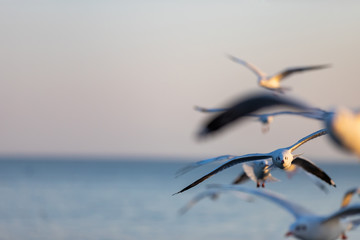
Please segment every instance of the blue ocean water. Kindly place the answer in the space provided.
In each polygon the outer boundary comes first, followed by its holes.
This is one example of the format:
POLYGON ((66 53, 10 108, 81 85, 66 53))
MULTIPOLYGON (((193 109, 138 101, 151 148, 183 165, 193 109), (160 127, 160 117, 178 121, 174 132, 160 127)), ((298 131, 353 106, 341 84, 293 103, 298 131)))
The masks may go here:
MULTIPOLYGON (((177 170, 187 164, 186 162, 169 162, 131 161, 85 161, 81 160, 65 161, 50 159, 7 159, 0 161, 0 240, 15 239, 43 240, 53 239, 72 240, 76 239, 87 240, 138 240, 147 239, 166 240, 225 239, 229 240, 248 239, 285 239, 284 235, 293 219, 291 215, 281 208, 260 198, 251 203, 243 201, 230 194, 225 194, 215 201, 205 198, 184 215, 179 215, 177 211, 196 195, 205 189, 206 182, 184 193, 173 196, 171 195, 216 166, 204 166, 178 178, 174 177, 177 170)), ((337 184, 336 188, 328 186, 328 194, 321 191, 303 174, 298 174, 289 180, 282 171, 276 171, 272 174, 282 181, 267 184, 267 188, 282 194, 288 198, 319 214, 327 214, 338 208, 343 194, 347 189, 360 185, 360 163, 348 164, 326 164, 321 162, 317 164, 326 171, 337 184)), ((243 168, 235 166, 209 179, 207 183, 230 183, 243 168)), ((360 229, 348 233, 349 239, 360 239, 360 229)), ((244 186, 255 187, 254 182, 247 182, 244 186)), ((355 197, 352 202, 360 202, 360 197, 355 197)))

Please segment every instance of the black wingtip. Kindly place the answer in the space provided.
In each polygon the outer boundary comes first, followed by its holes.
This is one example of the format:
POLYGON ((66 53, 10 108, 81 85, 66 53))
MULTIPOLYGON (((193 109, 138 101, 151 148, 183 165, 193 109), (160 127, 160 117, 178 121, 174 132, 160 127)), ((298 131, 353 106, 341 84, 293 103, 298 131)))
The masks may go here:
POLYGON ((204 128, 200 130, 196 135, 197 140, 204 140, 208 135, 209 137, 210 132, 207 128, 204 128))
POLYGON ((331 185, 336 188, 336 185, 334 181, 332 179, 331 181, 331 185))

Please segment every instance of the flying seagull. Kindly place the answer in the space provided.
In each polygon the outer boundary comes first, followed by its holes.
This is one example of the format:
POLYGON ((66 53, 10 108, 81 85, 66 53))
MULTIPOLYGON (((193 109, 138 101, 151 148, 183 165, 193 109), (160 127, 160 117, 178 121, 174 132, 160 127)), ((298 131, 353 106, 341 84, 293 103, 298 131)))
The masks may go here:
POLYGON ((288 90, 288 88, 281 87, 281 81, 286 78, 295 73, 297 73, 312 70, 317 70, 327 68, 331 66, 327 64, 325 65, 320 65, 310 66, 298 67, 288 68, 272 76, 265 73, 258 68, 252 64, 236 57, 229 55, 230 59, 235 62, 243 65, 252 71, 257 77, 258 85, 264 88, 274 91, 280 92, 284 92, 284 90, 288 90))
POLYGON ((213 189, 239 191, 260 196, 282 207, 295 217, 295 222, 291 224, 289 230, 285 235, 286 237, 293 236, 302 240, 312 240, 316 239, 327 240, 334 240, 340 238, 345 239, 346 235, 345 234, 346 231, 355 229, 360 223, 359 219, 346 219, 349 217, 360 214, 360 204, 351 205, 340 209, 328 215, 324 216, 317 215, 299 205, 292 202, 286 199, 280 195, 264 189, 261 190, 253 189, 235 185, 215 185, 213 189))
POLYGON ((250 114, 255 113, 260 110, 272 107, 289 107, 301 111, 307 112, 307 117, 322 121, 326 128, 331 139, 340 147, 345 150, 353 153, 360 157, 360 111, 354 111, 345 107, 339 107, 330 111, 326 111, 316 108, 296 99, 278 95, 261 93, 259 94, 253 94, 237 101, 229 106, 226 111, 222 112, 211 118, 206 122, 204 123, 203 127, 199 133, 199 137, 204 137, 219 131, 225 127, 243 119, 250 114))
MULTIPOLYGON (((262 114, 250 113, 245 116, 257 118, 256 119, 263 125, 262 130, 263 134, 269 131, 270 127, 270 125, 273 121, 275 116, 284 115, 294 115, 301 116, 309 118, 313 118, 317 117, 311 112, 307 112, 303 111, 302 112, 290 111, 276 111, 278 112, 264 113, 262 114)), ((196 106, 195 105, 195 110, 206 113, 215 113, 224 112, 230 109, 225 108, 207 108, 196 106)))
MULTIPOLYGON (((239 156, 225 155, 218 157, 220 158, 224 158, 228 157, 229 159, 227 162, 212 171, 176 193, 177 194, 185 191, 195 186, 221 171, 222 171, 237 164, 258 160, 265 159, 272 159, 272 165, 268 168, 276 167, 282 169, 288 169, 294 164, 301 167, 306 171, 316 176, 324 181, 330 185, 336 186, 333 180, 322 170, 310 161, 304 158, 300 157, 300 155, 293 155, 293 151, 295 150, 303 144, 317 137, 327 134, 327 130, 323 129, 310 134, 301 139, 294 144, 288 147, 280 148, 268 153, 260 153, 248 154, 239 156)), ((219 158, 214 158, 211 160, 207 160, 208 162, 215 161, 219 158)))
MULTIPOLYGON (((265 182, 278 182, 279 180, 272 176, 270 172, 269 163, 267 160, 256 160, 248 163, 243 163, 242 167, 243 167, 244 172, 240 173, 236 179, 231 184, 240 184, 245 182, 250 179, 256 183, 256 187, 265 187, 265 182)), ((198 167, 211 163, 218 161, 224 160, 228 160, 236 157, 232 155, 224 155, 217 157, 208 159, 192 163, 184 167, 177 171, 176 178, 198 167)), ((327 194, 328 190, 325 185, 321 182, 319 178, 311 173, 305 170, 299 165, 292 164, 290 167, 285 170, 288 174, 289 179, 301 169, 310 180, 319 188, 327 194)))

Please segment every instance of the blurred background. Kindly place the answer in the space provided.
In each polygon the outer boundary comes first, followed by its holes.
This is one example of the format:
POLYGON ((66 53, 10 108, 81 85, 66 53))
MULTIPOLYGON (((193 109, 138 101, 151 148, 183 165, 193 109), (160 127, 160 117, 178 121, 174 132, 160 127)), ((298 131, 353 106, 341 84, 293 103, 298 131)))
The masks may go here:
MULTIPOLYGON (((195 105, 206 107, 223 107, 234 100, 258 88, 255 75, 244 67, 229 60, 225 55, 230 54, 251 62, 267 73, 273 74, 288 67, 324 64, 331 64, 331 68, 294 75, 283 81, 284 85, 292 89, 288 94, 321 108, 330 109, 339 106, 358 108, 360 83, 356 76, 360 59, 360 33, 358 29, 360 5, 358 1, 241 1, 118 1, 0 0, 0 60, 1 68, 0 107, 1 111, 0 138, 0 194, 5 197, 0 201, 0 234, 6 239, 74 239, 146 239, 150 235, 160 239, 176 238, 203 239, 204 230, 214 225, 208 238, 238 239, 239 232, 252 236, 260 231, 256 228, 225 228, 234 223, 235 215, 218 225, 219 213, 225 219, 235 212, 225 207, 206 213, 206 219, 213 222, 201 227, 196 223, 205 221, 200 213, 191 220, 177 217, 176 210, 192 195, 169 196, 202 175, 205 171, 177 179, 173 178, 175 171, 187 163, 226 154, 266 153, 278 148, 288 146, 308 134, 323 127, 318 121, 292 116, 282 116, 275 119, 268 133, 262 134, 260 122, 248 121, 227 130, 213 138, 198 142, 195 136, 207 115, 193 110, 195 105), (169 229, 179 233, 178 237, 171 235, 169 229), (144 212, 149 221, 142 222, 144 212)), ((335 182, 343 181, 343 185, 338 185, 335 196, 328 199, 337 203, 344 191, 358 182, 357 176, 337 172, 338 166, 358 171, 358 159, 339 150, 326 138, 318 138, 296 150, 338 177, 335 182)), ((280 234, 273 232, 268 220, 264 220, 264 228, 269 230, 275 238, 282 236, 287 225, 279 224, 280 234)), ((285 191, 283 182, 270 185, 286 195, 297 192, 285 191)), ((338 204, 328 204, 325 212, 338 204)), ((313 186, 315 194, 322 194, 313 186)), ((264 237, 270 234, 264 230, 264 237)), ((321 195, 319 201, 326 199, 321 195)))

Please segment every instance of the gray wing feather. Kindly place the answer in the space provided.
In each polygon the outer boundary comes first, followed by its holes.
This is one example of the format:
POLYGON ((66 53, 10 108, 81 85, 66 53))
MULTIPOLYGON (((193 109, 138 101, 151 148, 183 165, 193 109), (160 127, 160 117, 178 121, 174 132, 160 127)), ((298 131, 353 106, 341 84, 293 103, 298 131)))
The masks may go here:
POLYGON ((301 139, 294 144, 287 148, 292 152, 293 151, 299 147, 303 144, 317 137, 324 135, 328 133, 326 129, 322 129, 320 130, 315 132, 301 139))
POLYGON ((229 59, 237 63, 241 64, 249 69, 259 77, 259 78, 266 77, 266 74, 264 73, 259 69, 252 64, 249 63, 243 60, 238 58, 231 55, 228 55, 229 59))
POLYGON ((284 208, 292 214, 296 219, 303 216, 308 215, 312 216, 314 214, 313 213, 299 205, 289 201, 282 196, 268 190, 262 189, 261 191, 256 189, 252 189, 236 185, 220 185, 216 187, 218 187, 221 189, 233 190, 240 191, 256 195, 264 198, 269 200, 278 205, 284 208))
POLYGON ((178 177, 198 167, 211 163, 218 161, 226 160, 230 160, 237 156, 231 155, 221 155, 223 156, 214 157, 216 158, 211 158, 203 160, 193 163, 190 164, 180 169, 176 172, 176 177, 178 177))
POLYGON ((353 205, 352 205, 342 208, 334 213, 326 217, 322 222, 322 223, 326 223, 327 222, 338 218, 342 218, 351 216, 355 215, 360 214, 360 204, 355 204, 353 205))
POLYGON ((302 67, 298 67, 288 68, 277 74, 272 77, 274 77, 278 79, 278 81, 282 80, 287 77, 295 73, 304 72, 302 71, 317 70, 322 69, 330 67, 330 65, 328 64, 324 65, 310 66, 302 67))

